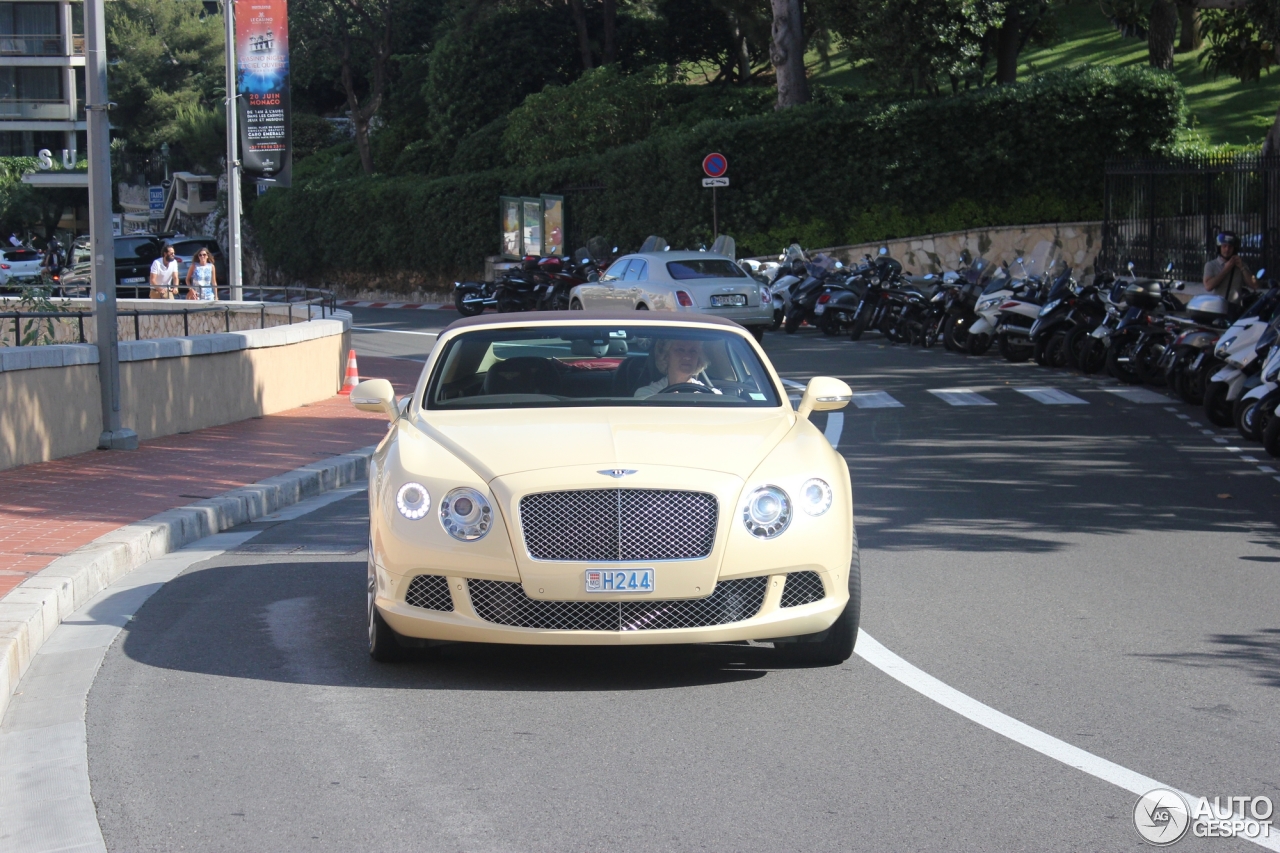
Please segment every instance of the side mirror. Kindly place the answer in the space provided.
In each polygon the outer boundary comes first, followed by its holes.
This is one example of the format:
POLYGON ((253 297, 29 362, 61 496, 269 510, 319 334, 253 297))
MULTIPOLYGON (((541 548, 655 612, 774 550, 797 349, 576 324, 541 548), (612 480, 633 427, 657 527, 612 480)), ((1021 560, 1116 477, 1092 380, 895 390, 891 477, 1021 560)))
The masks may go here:
POLYGON ((800 417, 808 417, 813 411, 832 411, 844 408, 852 400, 852 391, 846 382, 833 377, 818 376, 810 380, 802 397, 797 411, 800 417))
POLYGON ((1255 278, 1260 279, 1264 278, 1266 273, 1266 268, 1260 268, 1257 272, 1255 278))
POLYGON ((392 422, 399 417, 400 412, 391 383, 384 379, 370 379, 360 382, 351 392, 350 398, 353 405, 359 410, 382 413, 392 422))
POLYGON ((887 247, 880 247, 878 254, 881 256, 887 256, 889 253, 887 247))
POLYGON ((1178 281, 1173 283, 1174 290, 1179 291, 1185 291, 1186 283, 1182 281, 1178 281))
POLYGON ((1131 261, 1127 263, 1127 268, 1131 273, 1133 272, 1135 268, 1135 264, 1131 261))

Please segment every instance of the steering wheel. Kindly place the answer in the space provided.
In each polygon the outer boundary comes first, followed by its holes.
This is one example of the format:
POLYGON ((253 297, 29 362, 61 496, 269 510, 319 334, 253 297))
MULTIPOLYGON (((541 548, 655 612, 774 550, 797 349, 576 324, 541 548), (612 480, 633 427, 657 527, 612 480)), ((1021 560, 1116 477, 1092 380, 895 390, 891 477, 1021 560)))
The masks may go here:
POLYGON ((715 390, 708 386, 699 383, 691 382, 684 382, 670 385, 658 392, 659 394, 674 393, 707 393, 714 394, 715 390))

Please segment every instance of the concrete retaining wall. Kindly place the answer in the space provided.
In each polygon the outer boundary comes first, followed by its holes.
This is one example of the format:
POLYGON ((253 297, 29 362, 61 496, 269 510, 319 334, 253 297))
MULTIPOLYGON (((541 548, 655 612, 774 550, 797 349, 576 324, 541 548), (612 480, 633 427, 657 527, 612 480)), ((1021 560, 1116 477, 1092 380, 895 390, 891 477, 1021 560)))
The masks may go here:
MULTIPOLYGON (((270 414, 331 397, 341 386, 350 339, 349 315, 341 311, 336 318, 242 332, 120 343, 122 424, 147 439, 270 414)), ((0 348, 0 470, 96 449, 102 427, 96 346, 71 344, 46 346, 0 348)))
MULTIPOLYGON (((961 253, 967 251, 973 259, 982 258, 997 263, 1004 261, 1011 263, 1021 255, 1029 259, 1039 251, 1049 251, 1051 260, 1066 260, 1077 280, 1092 275, 1096 258, 1101 248, 1102 222, 1075 222, 1054 224, 982 228, 819 250, 847 263, 861 259, 865 253, 875 256, 881 246, 887 246, 891 256, 903 263, 905 273, 913 275, 944 272, 961 266, 961 253)), ((761 260, 775 259, 771 256, 761 260)))

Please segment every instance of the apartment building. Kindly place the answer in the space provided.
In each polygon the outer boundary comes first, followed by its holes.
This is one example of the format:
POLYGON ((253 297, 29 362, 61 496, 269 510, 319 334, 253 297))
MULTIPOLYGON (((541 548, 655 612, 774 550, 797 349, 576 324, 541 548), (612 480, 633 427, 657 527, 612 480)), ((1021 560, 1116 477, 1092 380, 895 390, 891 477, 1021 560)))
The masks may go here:
POLYGON ((85 152, 84 74, 83 2, 40 0, 6 0, 0 3, 0 156, 34 156, 42 149, 48 149, 59 160, 63 149, 85 152))

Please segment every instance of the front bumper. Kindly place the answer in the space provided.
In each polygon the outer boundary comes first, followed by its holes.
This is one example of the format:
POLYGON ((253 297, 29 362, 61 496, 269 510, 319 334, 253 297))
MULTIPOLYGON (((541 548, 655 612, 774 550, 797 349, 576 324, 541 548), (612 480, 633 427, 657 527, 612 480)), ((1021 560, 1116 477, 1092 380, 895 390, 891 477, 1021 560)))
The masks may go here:
POLYGON ((406 637, 445 641, 540 645, 650 645, 727 642, 797 636, 818 633, 831 627, 848 602, 847 577, 831 572, 817 572, 823 582, 825 597, 811 603, 782 607, 787 574, 769 575, 762 603, 755 613, 737 621, 708 626, 636 630, 565 630, 519 627, 487 621, 478 614, 471 598, 471 586, 466 578, 448 576, 447 581, 452 597, 452 611, 428 610, 405 603, 402 592, 408 582, 379 571, 377 606, 392 629, 406 637))
POLYGON ((680 307, 676 310, 681 313, 696 314, 726 318, 745 326, 772 324, 774 307, 771 302, 761 305, 741 307, 711 308, 707 307, 680 307))

